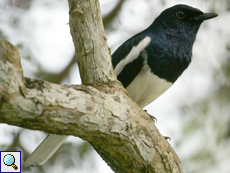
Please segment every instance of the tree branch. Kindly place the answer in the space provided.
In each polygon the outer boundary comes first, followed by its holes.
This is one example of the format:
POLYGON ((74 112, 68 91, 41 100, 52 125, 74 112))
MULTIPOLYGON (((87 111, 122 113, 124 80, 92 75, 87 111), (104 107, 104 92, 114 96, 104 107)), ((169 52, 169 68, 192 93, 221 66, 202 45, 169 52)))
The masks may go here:
POLYGON ((103 18, 103 23, 105 27, 116 17, 123 4, 125 1, 126 0, 120 0, 112 11, 107 15, 103 18))
POLYGON ((100 10, 100 7, 98 1, 86 0, 69 0, 70 16, 70 21, 69 21, 71 33, 75 47, 75 53, 79 67, 82 83, 88 85, 92 85, 96 83, 107 83, 115 81, 115 76, 112 70, 112 65, 111 60, 110 51, 106 42, 106 35, 104 31, 100 10))
POLYGON ((74 135, 88 141, 115 172, 165 172, 182 173, 179 159, 169 144, 159 132, 156 128, 151 118, 135 103, 131 100, 124 89, 119 82, 117 82, 112 70, 111 62, 102 24, 98 2, 94 0, 84 0, 70 1, 70 24, 81 74, 82 79, 85 85, 73 86, 65 86, 23 77, 23 73, 20 62, 19 53, 10 43, 4 40, 0 40, 0 122, 36 130, 41 130, 45 132, 64 135, 74 135))
MULTIPOLYGON (((61 83, 62 80, 66 77, 67 77, 71 68, 76 62, 75 55, 72 56, 70 63, 66 66, 64 70, 58 73, 54 73, 45 71, 42 69, 35 75, 39 77, 40 77, 44 80, 46 80, 53 83, 61 83)), ((122 6, 125 1, 126 0, 120 0, 111 12, 103 18, 103 22, 105 29, 109 24, 117 15, 122 6)))

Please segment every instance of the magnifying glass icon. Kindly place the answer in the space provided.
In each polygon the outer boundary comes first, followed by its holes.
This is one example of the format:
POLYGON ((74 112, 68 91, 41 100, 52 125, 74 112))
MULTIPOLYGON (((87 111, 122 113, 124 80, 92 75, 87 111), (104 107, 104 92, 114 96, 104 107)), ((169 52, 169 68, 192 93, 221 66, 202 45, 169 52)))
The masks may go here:
POLYGON ((9 154, 8 154, 4 156, 3 160, 4 164, 8 166, 12 166, 16 171, 18 168, 15 164, 15 159, 13 155, 9 154))

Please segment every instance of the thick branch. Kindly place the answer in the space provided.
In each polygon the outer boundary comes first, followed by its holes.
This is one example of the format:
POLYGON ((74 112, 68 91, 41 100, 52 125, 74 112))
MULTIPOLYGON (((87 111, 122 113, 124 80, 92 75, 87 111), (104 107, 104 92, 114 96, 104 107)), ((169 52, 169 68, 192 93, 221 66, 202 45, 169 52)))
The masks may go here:
POLYGON ((106 42, 106 34, 105 34, 101 16, 99 2, 94 0, 69 0, 70 13, 70 21, 69 21, 71 32, 75 47, 75 51, 82 81, 83 84, 88 85, 93 85, 96 83, 107 83, 115 81, 115 77, 112 68, 110 52, 106 42))
POLYGON ((90 142, 97 151, 115 172, 182 172, 179 159, 167 141, 161 135, 148 115, 131 100, 129 98, 119 83, 111 83, 111 85, 98 85, 94 87, 81 85, 82 86, 63 86, 43 81, 35 80, 23 77, 18 52, 8 41, 0 40, 0 122, 36 130, 40 130, 51 133, 78 136, 90 142))

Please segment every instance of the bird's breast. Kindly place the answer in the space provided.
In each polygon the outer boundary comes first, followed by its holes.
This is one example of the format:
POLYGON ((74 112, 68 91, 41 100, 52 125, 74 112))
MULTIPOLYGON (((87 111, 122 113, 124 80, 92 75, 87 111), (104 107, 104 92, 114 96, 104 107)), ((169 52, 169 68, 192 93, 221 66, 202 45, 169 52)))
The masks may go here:
POLYGON ((152 71, 150 69, 146 64, 141 70, 134 80, 126 87, 126 89, 130 95, 133 100, 141 107, 145 107, 146 106, 157 98, 162 94, 170 87, 172 86, 172 83, 160 78, 156 75, 150 72, 152 71))

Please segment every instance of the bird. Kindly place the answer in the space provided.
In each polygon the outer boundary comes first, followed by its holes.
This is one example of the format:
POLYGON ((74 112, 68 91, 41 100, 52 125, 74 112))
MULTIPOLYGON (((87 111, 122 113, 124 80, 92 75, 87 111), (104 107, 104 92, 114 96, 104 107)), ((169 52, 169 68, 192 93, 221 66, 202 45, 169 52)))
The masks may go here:
MULTIPOLYGON (((173 84, 189 65, 192 59, 192 48, 199 28, 204 21, 219 16, 215 13, 205 13, 196 8, 182 4, 178 4, 164 10, 153 22, 149 27, 125 41, 112 55, 112 64, 115 74, 130 96, 139 106, 143 108, 155 100, 173 85, 173 84)), ((33 165, 42 165, 53 155, 64 142, 68 136, 53 134, 49 134, 45 139, 28 158, 25 163, 26 166, 33 165)))

